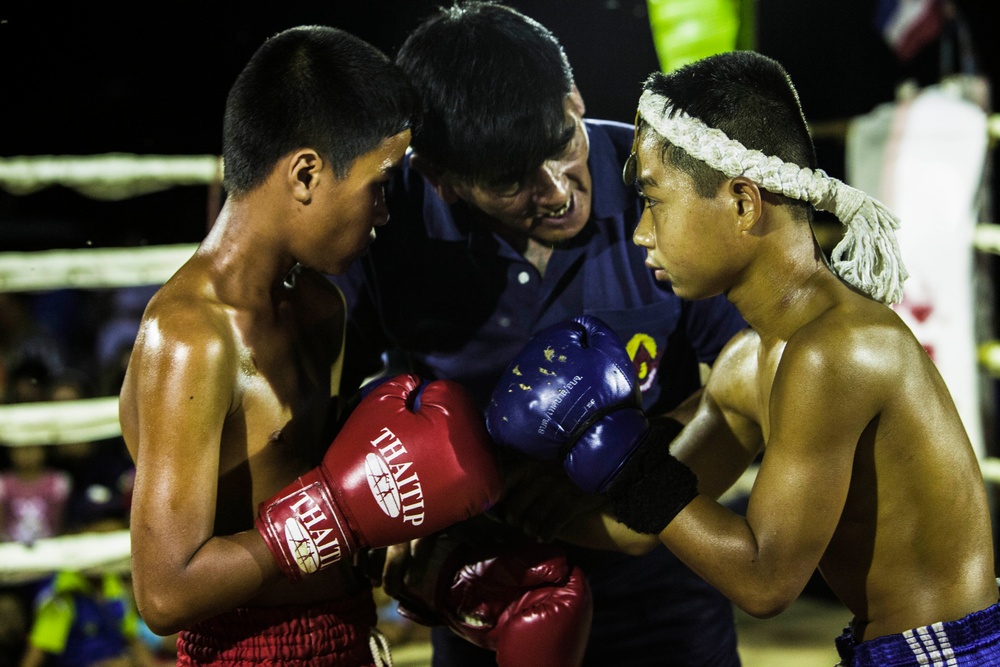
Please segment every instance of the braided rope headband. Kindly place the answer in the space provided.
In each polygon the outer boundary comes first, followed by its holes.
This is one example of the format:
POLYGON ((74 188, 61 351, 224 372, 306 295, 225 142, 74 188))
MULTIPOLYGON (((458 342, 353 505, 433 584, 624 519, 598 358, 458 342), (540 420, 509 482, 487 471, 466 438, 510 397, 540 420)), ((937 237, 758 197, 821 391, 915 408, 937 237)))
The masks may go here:
MULTIPOLYGON (((675 107, 669 98, 646 90, 640 97, 637 113, 663 138, 727 177, 746 176, 770 192, 810 203, 817 209, 833 213, 846 227, 845 235, 830 254, 833 271, 848 283, 877 300, 887 304, 897 303, 902 299, 903 284, 908 275, 902 260, 895 234, 900 222, 882 203, 820 170, 812 170, 747 148, 718 129, 713 128, 675 107)), ((631 170, 634 182, 634 152, 626 166, 626 174, 631 170)))

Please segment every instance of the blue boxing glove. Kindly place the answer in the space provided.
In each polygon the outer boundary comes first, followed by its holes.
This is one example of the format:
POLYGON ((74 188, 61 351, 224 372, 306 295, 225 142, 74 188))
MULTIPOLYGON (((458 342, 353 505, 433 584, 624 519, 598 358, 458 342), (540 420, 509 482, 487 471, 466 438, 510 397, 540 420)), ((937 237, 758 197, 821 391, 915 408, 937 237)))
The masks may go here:
POLYGON ((569 477, 582 489, 589 492, 602 492, 621 464, 628 458, 648 429, 648 423, 641 409, 641 398, 632 361, 614 332, 596 317, 584 316, 541 331, 528 343, 508 367, 494 391, 487 413, 487 429, 497 443, 542 460, 562 459, 569 477))
POLYGON ((639 532, 658 533, 697 493, 697 481, 692 471, 669 454, 669 443, 683 426, 671 419, 658 419, 652 426, 644 414, 634 366, 619 338, 604 322, 592 316, 582 316, 539 332, 517 355, 498 382, 487 411, 487 429, 497 444, 543 460, 561 460, 570 479, 584 491, 608 494, 617 518, 639 532))

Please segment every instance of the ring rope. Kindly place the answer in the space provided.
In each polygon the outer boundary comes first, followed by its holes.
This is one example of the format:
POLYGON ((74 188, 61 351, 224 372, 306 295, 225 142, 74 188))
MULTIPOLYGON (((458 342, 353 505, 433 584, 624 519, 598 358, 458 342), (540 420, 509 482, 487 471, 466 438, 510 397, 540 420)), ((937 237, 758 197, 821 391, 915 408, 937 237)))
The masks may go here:
POLYGON ((40 580, 56 572, 65 570, 103 572, 111 571, 128 573, 130 565, 130 532, 126 530, 74 534, 42 539, 30 544, 11 542, 0 543, 0 584, 16 584, 40 580))
POLYGON ((118 411, 118 396, 74 400, 0 405, 0 443, 10 446, 53 445, 109 439, 121 436, 118 411))
POLYGON ((196 250, 198 244, 177 244, 157 246, 118 248, 87 248, 71 250, 54 250, 0 253, 0 292, 19 292, 66 288, 110 288, 130 286, 163 284, 196 250))
POLYGON ((222 159, 213 155, 178 156, 158 155, 138 155, 126 153, 109 153, 88 156, 17 156, 0 158, 0 187, 13 195, 26 195, 54 185, 63 185, 89 197, 104 200, 119 200, 165 190, 175 186, 209 184, 222 182, 222 159))

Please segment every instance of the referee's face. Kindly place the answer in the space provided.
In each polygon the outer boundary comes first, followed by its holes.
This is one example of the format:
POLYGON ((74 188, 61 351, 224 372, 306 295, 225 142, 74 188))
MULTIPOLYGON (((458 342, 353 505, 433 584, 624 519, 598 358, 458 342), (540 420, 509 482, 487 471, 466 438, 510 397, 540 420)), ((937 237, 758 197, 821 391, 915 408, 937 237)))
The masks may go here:
POLYGON ((569 240, 581 231, 589 218, 591 205, 591 179, 587 163, 589 152, 589 140, 583 120, 583 103, 575 89, 566 99, 566 125, 568 141, 557 153, 544 160, 524 182, 513 184, 508 188, 488 188, 480 186, 454 186, 455 192, 469 204, 480 210, 510 232, 531 238, 546 245, 569 240))

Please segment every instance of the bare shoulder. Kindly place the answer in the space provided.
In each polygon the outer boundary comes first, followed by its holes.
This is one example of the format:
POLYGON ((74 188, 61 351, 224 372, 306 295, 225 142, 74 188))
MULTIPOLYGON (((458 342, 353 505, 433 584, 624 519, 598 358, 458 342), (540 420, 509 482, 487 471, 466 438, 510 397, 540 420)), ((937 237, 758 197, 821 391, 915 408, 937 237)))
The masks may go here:
POLYGON ((196 358, 202 361, 232 353, 236 343, 231 317, 233 309, 217 300, 207 286, 194 288, 181 282, 169 282, 151 299, 144 314, 136 340, 136 349, 141 356, 169 354, 175 355, 183 353, 189 359, 196 358))
POLYGON ((721 351, 713 367, 717 367, 720 364, 724 365, 744 363, 748 356, 752 356, 756 354, 760 344, 760 338, 756 331, 748 327, 737 333, 728 341, 721 351))
POLYGON ((783 354, 783 361, 792 361, 814 367, 814 370, 834 371, 838 368, 850 372, 866 369, 874 372, 887 371, 894 372, 896 363, 915 353, 923 353, 923 349, 904 322, 888 306, 865 299, 857 302, 839 305, 826 311, 800 328, 789 338, 783 354))
POLYGON ((707 389, 715 400, 721 404, 735 405, 739 403, 739 397, 746 394, 748 386, 757 375, 758 353, 761 343, 759 335, 752 328, 747 328, 734 335, 721 351, 713 365, 707 384, 707 389))
POLYGON ((898 391, 900 382, 906 374, 922 373, 929 361, 925 352, 910 330, 892 309, 882 304, 861 298, 829 309, 797 330, 787 341, 775 377, 776 384, 785 379, 793 379, 799 393, 807 391, 810 385, 822 385, 824 394, 830 397, 841 395, 853 402, 864 400, 871 401, 870 409, 877 410, 898 391))
POLYGON ((162 406, 169 410, 171 405, 179 402, 180 391, 188 396, 199 395, 203 407, 206 400, 213 407, 227 413, 233 402, 236 371, 240 362, 240 346, 232 321, 232 309, 216 300, 206 282, 180 273, 162 287, 149 302, 141 322, 121 390, 119 412, 124 436, 128 445, 138 440, 140 413, 148 414, 153 406, 162 406))

